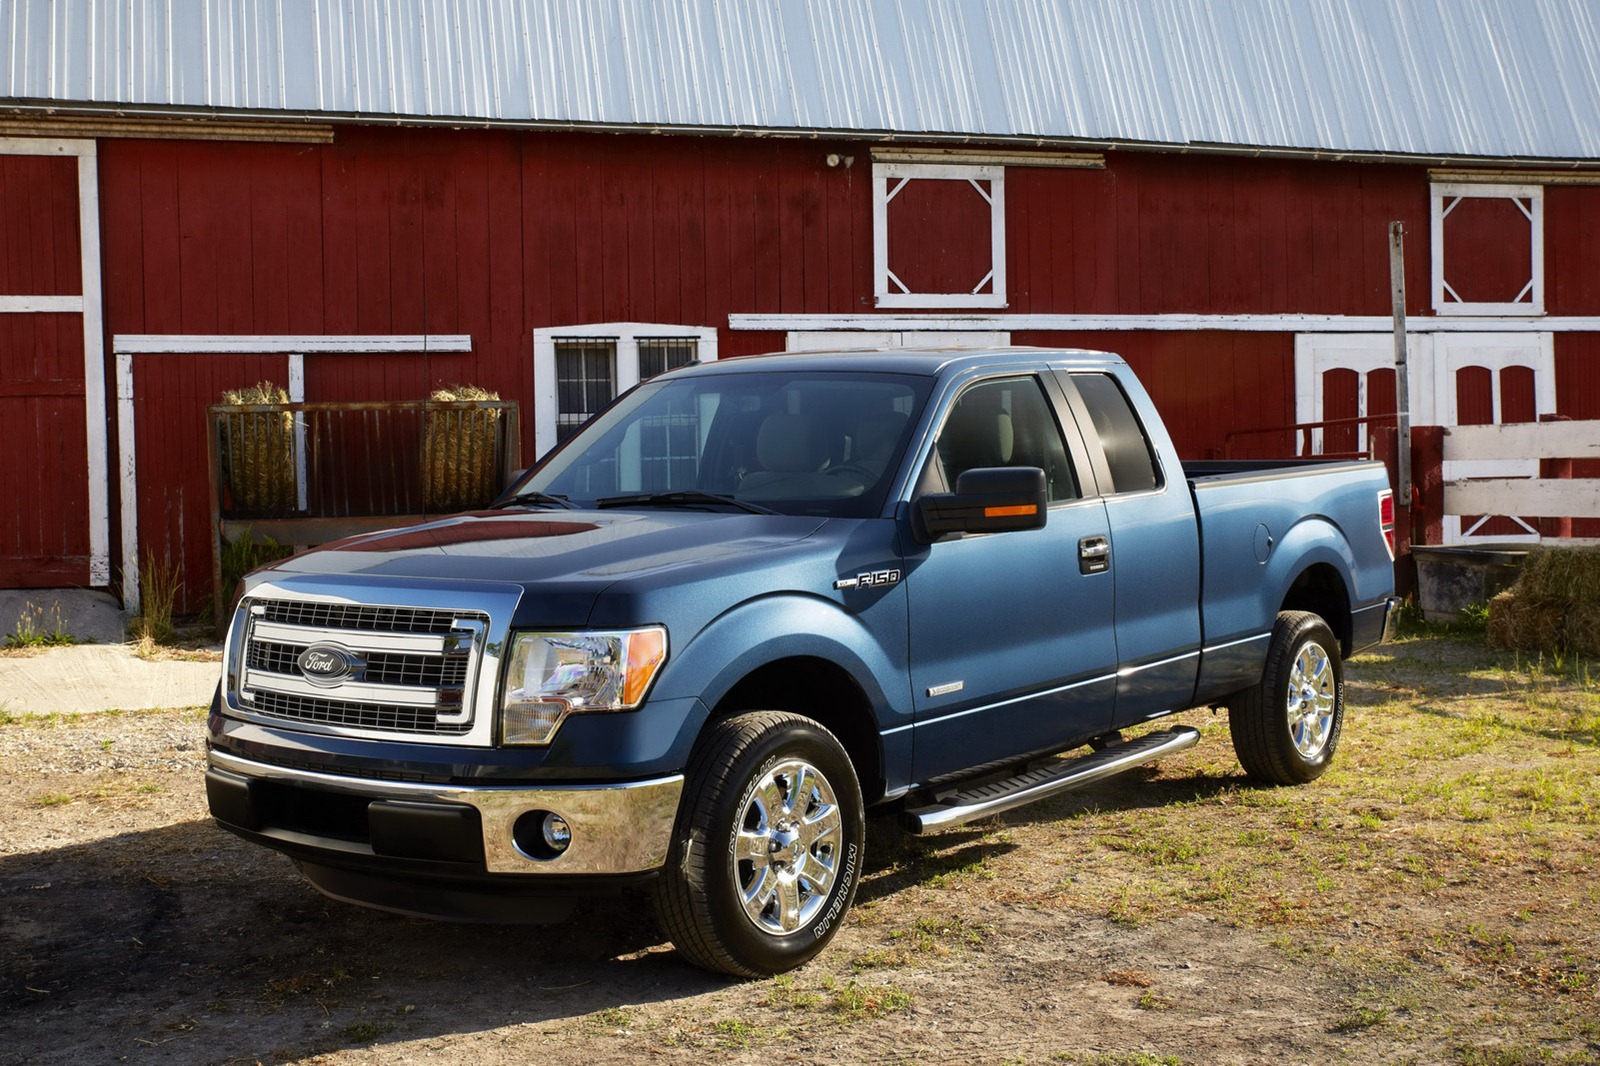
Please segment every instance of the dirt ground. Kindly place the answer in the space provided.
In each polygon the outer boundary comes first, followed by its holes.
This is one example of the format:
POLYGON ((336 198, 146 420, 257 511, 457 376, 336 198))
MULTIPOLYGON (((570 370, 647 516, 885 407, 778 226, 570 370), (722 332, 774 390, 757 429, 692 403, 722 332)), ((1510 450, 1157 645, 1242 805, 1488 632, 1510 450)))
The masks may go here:
POLYGON ((1585 664, 1524 664, 1449 638, 1398 644, 1349 668, 1351 712, 1338 769, 1305 789, 1253 789, 1232 761, 1224 716, 1188 713, 1205 734, 1197 749, 1094 789, 918 841, 876 823, 857 908, 829 950, 806 969, 772 980, 739 983, 679 963, 638 896, 593 901, 562 926, 463 926, 404 919, 326 900, 305 884, 287 860, 217 830, 204 812, 202 712, 181 710, 38 719, 14 716, 0 724, 0 1064, 106 1062, 547 1063, 700 1062, 1043 1063, 1600 1063, 1600 897, 1594 863, 1600 856, 1600 687, 1585 664))

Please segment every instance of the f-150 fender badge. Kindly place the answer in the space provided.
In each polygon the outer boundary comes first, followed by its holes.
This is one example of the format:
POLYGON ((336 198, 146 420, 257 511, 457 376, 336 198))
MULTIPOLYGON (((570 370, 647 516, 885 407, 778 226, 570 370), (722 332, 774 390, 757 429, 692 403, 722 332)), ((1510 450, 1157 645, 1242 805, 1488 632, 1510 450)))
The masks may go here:
POLYGON ((851 577, 840 578, 834 582, 833 587, 837 590, 845 590, 863 588, 882 588, 896 585, 901 579, 901 571, 897 569, 886 569, 869 572, 865 572, 851 577))

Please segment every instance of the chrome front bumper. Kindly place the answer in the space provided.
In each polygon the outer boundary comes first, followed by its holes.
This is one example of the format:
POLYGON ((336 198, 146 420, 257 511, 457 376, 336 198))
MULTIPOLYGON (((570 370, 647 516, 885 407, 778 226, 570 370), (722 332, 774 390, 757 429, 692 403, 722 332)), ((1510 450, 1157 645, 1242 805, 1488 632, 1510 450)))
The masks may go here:
MULTIPOLYGON (((656 869, 665 863, 684 782, 682 775, 618 784, 538 787, 436 785, 354 778, 257 762, 216 750, 207 759, 211 774, 246 787, 254 779, 307 790, 384 801, 439 805, 441 810, 475 808, 481 820, 483 856, 487 872, 523 874, 636 874, 656 869), (566 852, 542 859, 520 849, 513 836, 513 827, 520 816, 533 810, 559 814, 572 829, 571 843, 566 852)), ((284 839, 303 846, 316 844, 302 832, 284 832, 284 839)), ((350 853, 351 842, 330 842, 328 850, 350 853)), ((275 836, 269 824, 257 831, 263 836, 275 836)))

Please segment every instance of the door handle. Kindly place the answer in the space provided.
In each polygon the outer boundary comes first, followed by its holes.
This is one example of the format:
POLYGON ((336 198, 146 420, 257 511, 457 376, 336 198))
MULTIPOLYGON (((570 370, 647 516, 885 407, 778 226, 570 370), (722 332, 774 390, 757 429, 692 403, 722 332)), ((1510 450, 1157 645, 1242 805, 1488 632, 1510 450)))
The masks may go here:
POLYGON ((1104 536, 1091 536, 1080 539, 1079 546, 1080 573, 1086 575, 1108 572, 1111 564, 1111 551, 1108 538, 1104 536))

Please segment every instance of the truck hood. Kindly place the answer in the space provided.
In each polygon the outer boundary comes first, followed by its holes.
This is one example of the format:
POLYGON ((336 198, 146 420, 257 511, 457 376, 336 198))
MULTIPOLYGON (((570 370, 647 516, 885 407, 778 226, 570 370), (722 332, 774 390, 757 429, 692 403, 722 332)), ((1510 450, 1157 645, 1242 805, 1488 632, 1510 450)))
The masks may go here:
POLYGON ((806 539, 825 521, 813 516, 733 514, 690 510, 636 511, 539 511, 515 509, 473 512, 334 542, 272 565, 262 576, 278 578, 300 575, 358 575, 368 578, 458 582, 513 582, 530 589, 545 584, 570 592, 582 586, 596 594, 610 583, 625 578, 765 552, 806 539))

